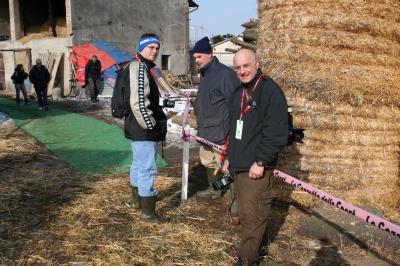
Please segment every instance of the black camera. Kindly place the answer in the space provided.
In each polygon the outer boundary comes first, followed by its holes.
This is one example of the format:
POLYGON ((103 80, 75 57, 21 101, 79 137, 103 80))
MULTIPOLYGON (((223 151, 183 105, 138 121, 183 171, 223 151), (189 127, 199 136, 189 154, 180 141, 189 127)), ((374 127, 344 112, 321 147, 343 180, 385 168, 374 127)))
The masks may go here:
POLYGON ((223 187, 228 185, 234 181, 234 174, 231 172, 226 172, 221 174, 218 180, 217 180, 211 184, 214 189, 214 190, 218 190, 222 188, 223 187))
POLYGON ((175 106, 175 101, 171 100, 168 99, 164 97, 160 97, 159 104, 162 107, 174 108, 175 106))
POLYGON ((293 144, 294 142, 299 143, 303 143, 302 139, 304 138, 304 130, 306 129, 295 129, 293 125, 293 117, 291 113, 293 112, 293 108, 292 106, 288 106, 288 112, 289 130, 289 137, 288 142, 286 146, 289 146, 293 144))
POLYGON ((306 129, 293 129, 290 134, 289 139, 290 141, 298 143, 303 143, 302 139, 304 138, 304 132, 302 132, 306 129))

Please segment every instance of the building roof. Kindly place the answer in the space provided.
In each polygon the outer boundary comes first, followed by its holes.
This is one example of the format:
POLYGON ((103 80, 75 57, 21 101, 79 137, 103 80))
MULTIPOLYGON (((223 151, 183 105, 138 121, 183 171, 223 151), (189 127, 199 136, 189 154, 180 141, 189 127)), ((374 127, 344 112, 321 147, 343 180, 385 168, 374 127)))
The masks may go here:
POLYGON ((240 35, 236 35, 238 36, 235 36, 231 38, 226 39, 218 43, 212 45, 212 47, 217 46, 223 43, 230 41, 232 39, 236 39, 244 36, 240 35))
POLYGON ((253 28, 255 28, 257 26, 257 25, 258 24, 253 21, 249 21, 244 23, 240 26, 250 29, 253 28))
POLYGON ((198 7, 199 5, 194 2, 195 1, 189 0, 188 0, 189 6, 189 7, 193 8, 194 7, 198 7))

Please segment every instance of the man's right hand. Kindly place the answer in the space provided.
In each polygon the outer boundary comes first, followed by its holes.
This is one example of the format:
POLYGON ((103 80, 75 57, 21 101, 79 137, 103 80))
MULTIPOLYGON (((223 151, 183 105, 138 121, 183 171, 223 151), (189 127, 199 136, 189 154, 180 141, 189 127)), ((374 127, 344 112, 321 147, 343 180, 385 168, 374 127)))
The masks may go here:
POLYGON ((222 168, 223 172, 229 172, 230 166, 229 160, 227 159, 226 159, 223 164, 223 170, 222 168))

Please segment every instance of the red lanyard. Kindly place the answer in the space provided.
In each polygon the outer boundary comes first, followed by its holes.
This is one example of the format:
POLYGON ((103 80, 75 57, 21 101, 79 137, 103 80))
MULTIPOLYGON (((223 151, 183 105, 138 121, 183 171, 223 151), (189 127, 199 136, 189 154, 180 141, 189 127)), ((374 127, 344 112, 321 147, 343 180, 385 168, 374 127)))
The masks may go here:
MULTIPOLYGON (((243 106, 245 95, 247 94, 246 90, 247 89, 243 87, 241 102, 241 107, 240 105, 241 110, 240 117, 240 121, 243 116, 252 106, 248 105, 243 111, 243 106)), ((257 80, 253 88, 249 94, 248 93, 248 97, 252 100, 252 97, 251 96, 254 91, 256 88, 260 80, 264 75, 264 73, 262 73, 257 80)))

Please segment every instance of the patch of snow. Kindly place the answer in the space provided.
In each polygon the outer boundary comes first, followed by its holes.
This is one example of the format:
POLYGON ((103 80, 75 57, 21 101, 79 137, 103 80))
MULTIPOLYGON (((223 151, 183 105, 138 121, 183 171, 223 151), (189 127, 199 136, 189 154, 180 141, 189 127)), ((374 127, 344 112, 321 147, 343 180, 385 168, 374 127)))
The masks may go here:
POLYGON ((9 115, 3 112, 0 112, 0 124, 3 125, 15 125, 15 123, 9 115))
MULTIPOLYGON (((167 132, 166 141, 165 143, 167 147, 170 146, 174 146, 182 149, 184 140, 182 138, 182 126, 177 124, 173 123, 171 119, 170 118, 167 122, 167 128, 168 128, 167 132)), ((197 142, 195 141, 193 137, 190 140, 189 144, 189 148, 194 148, 198 146, 197 142)), ((190 134, 194 135, 198 132, 194 128, 190 128, 190 134)))

